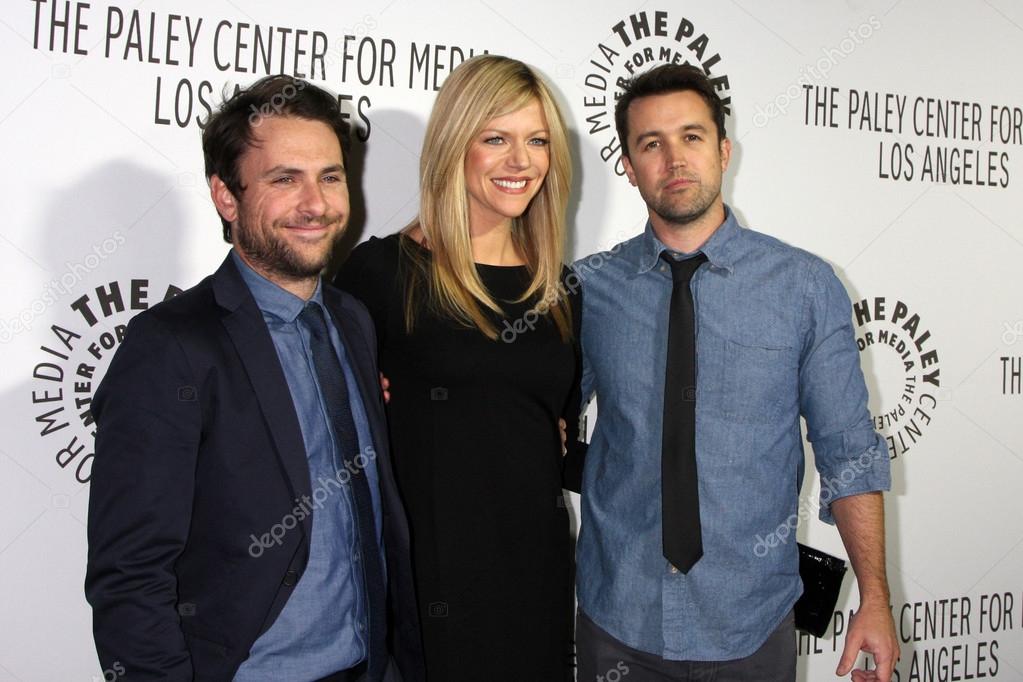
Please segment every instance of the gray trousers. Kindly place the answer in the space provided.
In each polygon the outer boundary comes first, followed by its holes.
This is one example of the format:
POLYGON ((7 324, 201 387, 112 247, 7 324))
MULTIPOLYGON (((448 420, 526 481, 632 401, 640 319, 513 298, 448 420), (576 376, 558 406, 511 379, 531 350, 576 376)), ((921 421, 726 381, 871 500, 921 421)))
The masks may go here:
POLYGON ((666 660, 656 655, 631 648, 612 637, 579 610, 576 625, 577 682, 794 682, 796 678, 796 642, 793 613, 789 613, 758 650, 746 658, 728 661, 680 661, 666 660))

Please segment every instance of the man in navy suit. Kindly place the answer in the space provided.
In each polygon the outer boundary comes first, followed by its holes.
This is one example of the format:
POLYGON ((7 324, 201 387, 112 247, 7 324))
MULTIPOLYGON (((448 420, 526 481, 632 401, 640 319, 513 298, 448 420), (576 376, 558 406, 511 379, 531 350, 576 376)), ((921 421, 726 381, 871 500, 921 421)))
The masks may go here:
POLYGON ((207 177, 231 250, 219 269, 192 289, 135 317, 95 397, 92 409, 98 425, 89 514, 86 593, 94 611, 94 634, 102 667, 124 671, 125 680, 418 680, 424 677, 408 555, 408 532, 389 462, 381 392, 378 386, 373 325, 362 304, 319 279, 350 214, 344 152, 348 129, 333 96, 303 81, 274 75, 229 98, 209 120, 202 135, 207 177))

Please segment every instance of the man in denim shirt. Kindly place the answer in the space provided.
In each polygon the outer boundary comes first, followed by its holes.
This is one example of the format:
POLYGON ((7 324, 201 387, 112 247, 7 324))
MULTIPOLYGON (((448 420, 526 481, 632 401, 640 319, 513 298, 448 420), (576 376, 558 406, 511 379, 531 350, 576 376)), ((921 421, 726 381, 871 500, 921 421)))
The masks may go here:
POLYGON ((631 80, 617 103, 616 120, 626 173, 646 202, 650 218, 643 235, 575 264, 585 288, 582 336, 584 402, 597 396, 599 415, 583 469, 581 529, 578 546, 579 623, 577 633, 579 680, 590 682, 628 673, 628 680, 795 680, 793 607, 802 590, 794 528, 804 461, 799 417, 804 416, 822 483, 820 518, 837 525, 859 582, 860 608, 851 623, 837 675, 849 674, 861 649, 874 655, 876 671, 854 670, 853 680, 890 680, 898 654, 885 569, 883 491, 891 486, 886 443, 872 428, 846 292, 828 265, 819 258, 739 225, 720 195, 722 174, 729 162, 731 143, 725 136, 723 106, 702 70, 665 64, 631 80), (677 260, 703 254, 707 260, 693 275, 690 286, 695 309, 696 379, 695 442, 702 555, 686 572, 675 568, 662 553, 661 441, 672 268, 661 258, 664 251, 677 260))

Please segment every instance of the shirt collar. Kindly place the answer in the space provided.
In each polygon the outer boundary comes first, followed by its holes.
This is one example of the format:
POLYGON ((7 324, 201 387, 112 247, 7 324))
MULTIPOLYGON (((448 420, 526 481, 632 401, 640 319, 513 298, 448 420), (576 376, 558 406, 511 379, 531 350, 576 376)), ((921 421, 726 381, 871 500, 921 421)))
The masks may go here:
MULTIPOLYGON (((698 251, 706 255, 709 263, 731 273, 735 257, 736 237, 741 235, 741 228, 738 224, 731 209, 725 204, 725 219, 698 251)), ((636 262, 637 274, 644 274, 657 266, 662 252, 669 249, 659 240, 653 230, 651 223, 647 221, 638 252, 636 262)))
MULTIPOLYGON (((261 275, 254 270, 232 249, 231 256, 247 286, 250 290, 261 312, 268 314, 284 322, 293 323, 306 305, 306 301, 282 288, 261 275)), ((323 300, 321 283, 318 279, 314 293, 310 300, 323 307, 323 300)))

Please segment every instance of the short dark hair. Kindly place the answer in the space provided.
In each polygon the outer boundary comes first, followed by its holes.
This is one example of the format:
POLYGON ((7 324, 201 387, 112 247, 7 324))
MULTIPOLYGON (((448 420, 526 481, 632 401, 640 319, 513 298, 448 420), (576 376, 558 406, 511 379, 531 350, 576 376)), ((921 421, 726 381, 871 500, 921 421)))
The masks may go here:
POLYGON ((711 112, 718 134, 719 142, 726 138, 724 105, 718 95, 711 81, 701 69, 691 65, 662 64, 629 79, 623 83, 623 90, 616 103, 615 110, 615 123, 624 156, 629 159, 628 140, 628 108, 634 100, 643 97, 687 91, 694 91, 705 101, 711 112))
MULTIPOLYGON (((265 77, 225 98, 219 109, 206 120, 202 136, 202 141, 207 181, 217 174, 234 196, 239 197, 245 190, 239 175, 239 159, 253 143, 255 129, 263 118, 270 116, 288 116, 326 123, 336 134, 342 150, 342 160, 347 166, 347 148, 350 128, 341 111, 336 97, 325 90, 300 79, 282 75, 274 75, 265 77)), ((231 225, 221 216, 224 240, 231 244, 231 225)))

